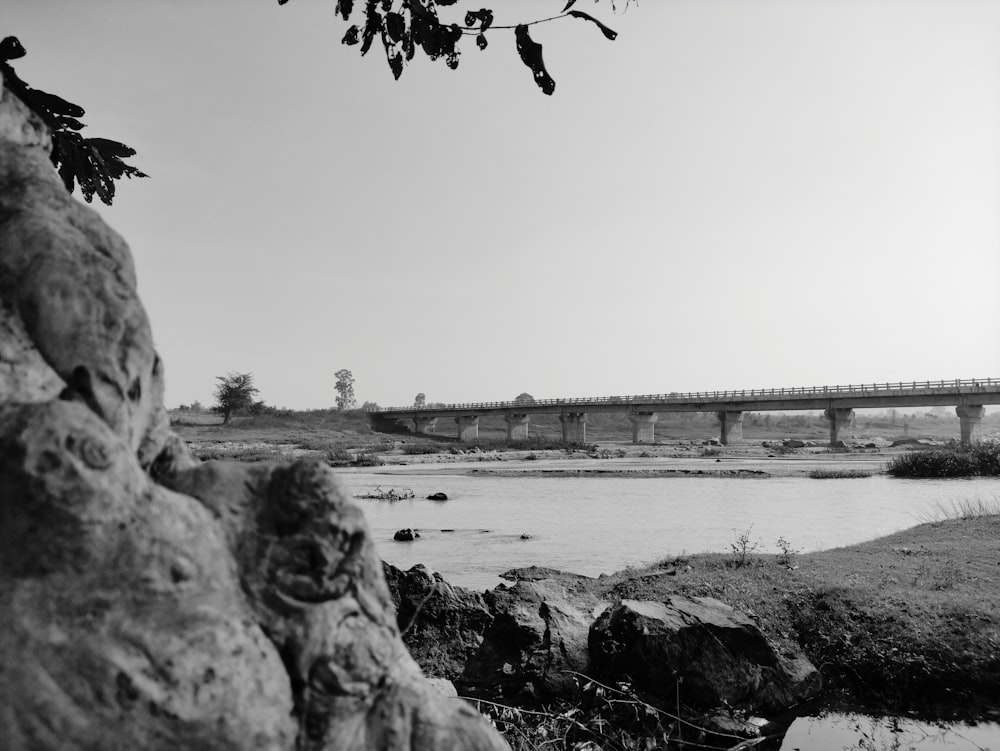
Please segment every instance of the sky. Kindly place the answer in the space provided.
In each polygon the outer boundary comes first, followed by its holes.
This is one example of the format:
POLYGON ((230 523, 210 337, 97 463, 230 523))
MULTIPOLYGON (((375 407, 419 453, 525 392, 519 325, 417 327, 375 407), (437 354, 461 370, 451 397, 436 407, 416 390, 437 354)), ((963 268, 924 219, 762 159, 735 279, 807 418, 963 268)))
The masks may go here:
MULTIPOLYGON (((85 107, 88 135, 115 138, 139 151, 132 162, 152 178, 122 183, 112 208, 96 207, 129 244, 167 379, 166 404, 212 403, 216 376, 249 371, 267 404, 296 409, 331 407, 337 369, 352 370, 358 402, 408 406, 419 391, 432 403, 598 396, 1000 376, 1000 0, 651 0, 577 5, 620 32, 612 43, 592 24, 572 18, 531 27, 557 85, 553 97, 542 95, 516 54, 512 31, 495 30, 484 53, 468 44, 457 71, 418 58, 396 82, 376 49, 366 57, 338 43, 345 30, 330 0, 152 0, 5 0, 0 9, 0 34, 17 36, 29 53, 14 65, 24 80, 85 107)), ((460 10, 497 5, 497 25, 554 16, 565 0, 476 0, 460 10)))

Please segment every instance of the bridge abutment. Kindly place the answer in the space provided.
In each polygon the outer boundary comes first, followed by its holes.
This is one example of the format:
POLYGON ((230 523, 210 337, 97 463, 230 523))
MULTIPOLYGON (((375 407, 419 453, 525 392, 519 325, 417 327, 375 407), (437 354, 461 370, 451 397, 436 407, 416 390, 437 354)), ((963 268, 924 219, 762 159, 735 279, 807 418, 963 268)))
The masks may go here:
POLYGON ((435 431, 437 421, 437 417, 413 417, 414 428, 414 432, 420 434, 433 434, 435 431))
POLYGON ((720 423, 720 441, 722 445, 729 445, 742 443, 743 439, 743 412, 736 410, 721 410, 716 413, 720 423))
POLYGON ((528 427, 530 420, 530 415, 526 414, 507 414, 503 416, 506 424, 507 441, 522 440, 528 439, 529 431, 528 427))
POLYGON ((961 405, 956 407, 956 413, 960 420, 960 436, 961 444, 965 446, 970 446, 971 444, 980 440, 981 430, 981 422, 985 411, 985 407, 981 405, 961 405))
POLYGON ((468 442, 475 441, 478 437, 479 415, 462 415, 454 418, 458 430, 457 437, 460 442, 468 442))
POLYGON ((846 438, 850 437, 849 431, 854 419, 854 412, 853 408, 831 408, 825 410, 824 414, 829 421, 830 437, 830 445, 835 445, 842 441, 846 438))
POLYGON ((653 443, 655 439, 655 424, 658 418, 657 412, 641 412, 639 413, 629 413, 628 418, 632 427, 632 444, 649 443, 653 443))
POLYGON ((586 413, 580 412, 573 413, 561 413, 559 418, 562 425, 562 436, 564 442, 577 442, 582 443, 586 442, 586 413))

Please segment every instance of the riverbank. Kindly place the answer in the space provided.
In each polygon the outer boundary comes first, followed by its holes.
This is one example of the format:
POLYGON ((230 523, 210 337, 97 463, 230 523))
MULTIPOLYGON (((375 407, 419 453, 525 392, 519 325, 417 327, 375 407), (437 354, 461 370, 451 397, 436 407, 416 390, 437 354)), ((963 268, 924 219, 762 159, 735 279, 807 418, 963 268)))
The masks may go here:
POLYGON ((996 509, 981 505, 967 517, 937 520, 855 546, 800 555, 790 549, 779 555, 761 555, 735 544, 729 554, 705 554, 672 559, 594 579, 568 578, 565 586, 605 601, 661 600, 675 594, 714 597, 748 614, 780 652, 800 647, 823 675, 826 699, 830 704, 873 712, 915 714, 935 719, 1000 720, 1000 606, 1000 519, 996 509))

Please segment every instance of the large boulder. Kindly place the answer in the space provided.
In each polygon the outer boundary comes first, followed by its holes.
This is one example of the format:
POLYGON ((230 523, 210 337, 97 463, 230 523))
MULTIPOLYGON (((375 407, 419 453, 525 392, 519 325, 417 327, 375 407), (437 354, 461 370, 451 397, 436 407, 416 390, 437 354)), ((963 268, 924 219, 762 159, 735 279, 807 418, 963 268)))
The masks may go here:
POLYGON ((664 602, 626 600, 607 610, 594 622, 589 639, 591 661, 597 677, 612 681, 629 680, 641 690, 672 699, 678 694, 682 703, 693 708, 729 707, 761 712, 777 711, 817 695, 821 686, 820 674, 802 654, 781 655, 777 653, 749 617, 714 599, 673 596, 664 602))
POLYGON ((467 661, 481 646, 484 633, 494 620, 481 594, 448 583, 440 575, 419 564, 404 572, 388 563, 383 562, 383 570, 396 611, 397 625, 411 654, 427 675, 453 680, 461 676, 467 661))
POLYGON ((402 644, 390 595, 364 519, 324 465, 304 461, 285 467, 217 462, 198 463, 169 429, 163 404, 163 369, 138 295, 131 256, 125 242, 92 211, 71 199, 49 162, 50 140, 43 123, 6 89, 0 88, 0 687, 0 747, 7 751, 171 749, 361 750, 502 749, 508 747, 478 713, 429 685, 402 644))
POLYGON ((600 605, 594 596, 568 586, 560 578, 519 582, 511 586, 501 585, 483 595, 494 621, 483 635, 483 644, 467 663, 458 685, 470 694, 519 701, 571 696, 577 692, 577 673, 586 674, 589 669, 588 637, 590 626, 600 605))

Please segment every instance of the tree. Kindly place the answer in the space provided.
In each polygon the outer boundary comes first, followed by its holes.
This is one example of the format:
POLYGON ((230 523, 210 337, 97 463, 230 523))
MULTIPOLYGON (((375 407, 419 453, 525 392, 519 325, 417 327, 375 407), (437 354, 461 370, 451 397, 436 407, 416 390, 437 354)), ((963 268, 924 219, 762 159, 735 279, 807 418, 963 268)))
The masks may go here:
POLYGON ((215 377, 219 383, 216 387, 215 396, 217 403, 213 408, 214 411, 222 414, 226 425, 230 422, 232 415, 240 411, 250 409, 254 404, 254 396, 260 392, 253 384, 253 375, 249 373, 230 373, 225 376, 215 377))
POLYGON ((354 391, 354 377, 351 371, 347 369, 341 369, 335 373, 336 380, 335 389, 338 394, 336 400, 337 410, 343 411, 356 405, 356 401, 354 391))
POLYGON ((416 395, 414 402, 414 407, 424 407, 426 404, 426 398, 425 393, 421 392, 416 395))
POLYGON ((514 403, 520 405, 525 405, 532 404, 536 401, 530 393, 524 392, 514 398, 514 403))
MULTIPOLYGON (((351 23, 341 41, 347 46, 360 45, 361 56, 367 54, 376 38, 380 39, 392 75, 398 80, 407 64, 412 60, 418 50, 430 60, 443 60, 450 69, 458 68, 461 51, 460 43, 463 37, 473 36, 480 51, 488 46, 487 33, 502 30, 513 30, 516 49, 521 60, 531 71, 535 82, 544 93, 550 95, 554 92, 555 82, 546 69, 542 57, 542 46, 529 36, 529 26, 569 18, 585 20, 595 24, 607 39, 615 40, 617 33, 589 14, 571 8, 578 0, 567 0, 562 12, 554 16, 521 23, 511 26, 493 26, 494 12, 488 8, 466 11, 462 24, 439 19, 438 8, 455 5, 456 0, 402 0, 400 4, 377 0, 365 0, 356 4, 353 0, 338 0, 336 9, 345 23, 357 18, 361 23, 351 23)), ((278 0, 278 5, 285 5, 289 0, 278 0)), ((609 2, 615 10, 615 0, 609 2)))

